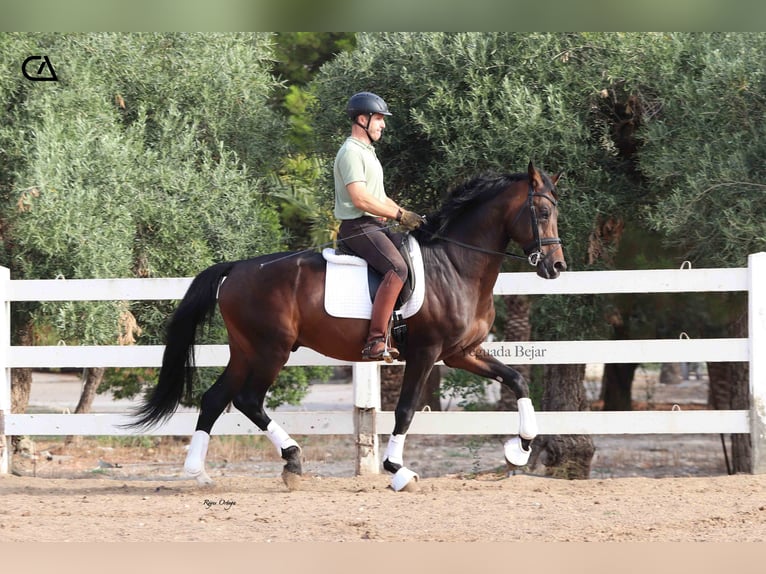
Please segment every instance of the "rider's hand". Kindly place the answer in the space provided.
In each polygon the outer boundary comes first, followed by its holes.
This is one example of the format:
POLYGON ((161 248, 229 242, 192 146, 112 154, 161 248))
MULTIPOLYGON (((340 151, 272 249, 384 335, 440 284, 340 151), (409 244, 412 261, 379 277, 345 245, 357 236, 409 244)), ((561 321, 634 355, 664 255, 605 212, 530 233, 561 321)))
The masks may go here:
POLYGON ((418 228, 424 223, 425 219, 421 216, 414 212, 408 210, 404 210, 400 209, 396 219, 401 225, 403 227, 408 230, 413 230, 418 228))

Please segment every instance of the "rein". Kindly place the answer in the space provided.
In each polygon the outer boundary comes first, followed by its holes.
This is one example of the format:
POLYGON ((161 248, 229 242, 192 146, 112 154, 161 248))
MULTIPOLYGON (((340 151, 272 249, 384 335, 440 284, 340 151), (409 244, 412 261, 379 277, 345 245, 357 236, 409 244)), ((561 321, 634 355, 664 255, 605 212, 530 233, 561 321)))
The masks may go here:
MULTIPOLYGON (((533 201, 534 197, 543 197, 552 203, 555 208, 557 205, 557 201, 541 193, 535 193, 530 182, 526 208, 530 211, 530 222, 532 226, 534 241, 523 248, 524 256, 507 251, 499 251, 485 248, 470 244, 434 233, 431 234, 433 238, 457 245, 464 248, 491 255, 499 255, 520 260, 525 260, 531 265, 535 267, 541 262, 545 260, 548 256, 543 254, 542 247, 547 245, 562 244, 562 240, 558 237, 550 238, 541 238, 539 232, 539 224, 533 201)), ((524 210, 522 209, 517 214, 512 224, 514 226, 524 210)))
MULTIPOLYGON (((320 251, 326 247, 330 247, 336 244, 336 241, 330 241, 317 246, 304 249, 299 251, 291 252, 283 256, 260 264, 259 267, 261 269, 268 265, 282 261, 286 259, 298 256, 305 254, 320 251)), ((374 232, 382 232, 391 228, 399 225, 398 222, 394 222, 385 225, 379 229, 374 230, 374 232)), ((346 239, 360 237, 366 234, 364 231, 363 232, 346 237, 346 239)))

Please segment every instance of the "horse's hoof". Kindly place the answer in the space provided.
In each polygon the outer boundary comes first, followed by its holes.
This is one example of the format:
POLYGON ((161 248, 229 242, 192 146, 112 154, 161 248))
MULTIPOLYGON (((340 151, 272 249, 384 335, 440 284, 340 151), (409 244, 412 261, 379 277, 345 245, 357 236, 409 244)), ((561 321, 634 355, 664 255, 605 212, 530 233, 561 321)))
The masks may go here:
POLYGON ((531 448, 525 450, 522 445, 522 439, 518 435, 505 442, 504 446, 504 453, 506 461, 511 465, 519 467, 527 465, 531 452, 531 448))
POLYGON ((299 490, 301 483, 301 475, 289 471, 285 469, 282 472, 282 479, 289 491, 299 490))
POLYGON ((403 491, 408 492, 415 492, 419 490, 419 484, 418 486, 419 477, 416 473, 405 467, 401 467, 394 475, 392 479, 392 487, 395 492, 403 491))
POLYGON ((214 484, 214 482, 205 471, 204 469, 195 472, 185 471, 186 476, 190 478, 194 478, 199 486, 206 486, 214 484))
POLYGON ((283 476, 287 473, 302 476, 301 449, 296 445, 282 450, 282 457, 286 462, 283 468, 283 476))

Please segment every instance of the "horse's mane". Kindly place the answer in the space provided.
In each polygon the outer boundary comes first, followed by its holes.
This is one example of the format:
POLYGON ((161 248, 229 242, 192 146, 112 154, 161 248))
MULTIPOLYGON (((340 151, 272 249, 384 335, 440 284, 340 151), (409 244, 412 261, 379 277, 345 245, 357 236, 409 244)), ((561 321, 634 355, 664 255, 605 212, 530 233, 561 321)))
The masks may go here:
POLYGON ((528 178, 526 173, 507 174, 483 173, 463 182, 452 189, 440 208, 435 212, 426 215, 427 223, 411 233, 422 243, 427 243, 434 240, 445 231, 446 227, 477 203, 482 203, 494 197, 513 183, 528 178))

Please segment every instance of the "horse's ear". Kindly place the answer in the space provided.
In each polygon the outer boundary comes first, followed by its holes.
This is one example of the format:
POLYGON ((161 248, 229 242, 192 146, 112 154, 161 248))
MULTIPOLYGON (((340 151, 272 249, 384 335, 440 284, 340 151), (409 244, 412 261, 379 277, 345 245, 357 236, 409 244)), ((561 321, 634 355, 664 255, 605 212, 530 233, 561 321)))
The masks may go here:
POLYGON ((536 169, 531 159, 528 165, 528 174, 529 180, 531 184, 534 189, 539 189, 543 186, 543 182, 541 177, 539 173, 536 169))
POLYGON ((563 169, 551 177, 551 180, 554 186, 557 185, 558 182, 564 174, 564 173, 563 169))

